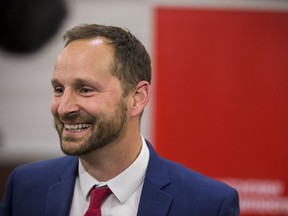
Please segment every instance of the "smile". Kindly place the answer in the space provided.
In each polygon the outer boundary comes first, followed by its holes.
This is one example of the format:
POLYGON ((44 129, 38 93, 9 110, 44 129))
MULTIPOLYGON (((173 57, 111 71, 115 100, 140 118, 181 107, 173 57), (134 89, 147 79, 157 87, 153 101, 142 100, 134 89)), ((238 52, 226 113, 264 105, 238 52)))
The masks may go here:
POLYGON ((78 124, 70 125, 66 124, 64 125, 66 130, 71 131, 79 131, 84 130, 91 127, 91 124, 78 124))

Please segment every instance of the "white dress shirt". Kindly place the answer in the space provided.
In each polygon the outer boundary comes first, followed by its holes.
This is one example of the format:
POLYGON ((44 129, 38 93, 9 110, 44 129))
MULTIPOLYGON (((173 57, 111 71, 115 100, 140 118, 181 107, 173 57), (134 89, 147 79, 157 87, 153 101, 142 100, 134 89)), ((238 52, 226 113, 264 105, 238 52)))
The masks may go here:
POLYGON ((104 201, 101 207, 102 216, 137 216, 138 207, 143 185, 144 180, 149 159, 149 150, 143 136, 141 136, 142 140, 142 147, 140 153, 134 162, 125 170, 121 173, 115 177, 106 182, 99 182, 88 173, 83 166, 79 159, 78 174, 75 184, 74 189, 74 193, 69 216, 83 216, 88 208, 90 199, 89 194, 90 189, 95 185, 100 186, 107 185, 113 193, 104 201))

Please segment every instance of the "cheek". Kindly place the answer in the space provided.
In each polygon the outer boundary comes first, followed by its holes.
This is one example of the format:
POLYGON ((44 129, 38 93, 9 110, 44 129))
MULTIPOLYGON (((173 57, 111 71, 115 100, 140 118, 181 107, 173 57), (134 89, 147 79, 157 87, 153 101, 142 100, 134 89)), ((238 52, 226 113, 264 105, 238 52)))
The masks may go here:
POLYGON ((86 103, 82 103, 81 106, 82 111, 83 111, 90 114, 91 115, 95 117, 99 115, 101 112, 102 114, 102 109, 100 104, 99 106, 99 102, 97 103, 92 102, 88 103, 90 102, 84 102, 86 103))
POLYGON ((95 117, 99 116, 100 115, 105 115, 109 114, 114 111, 116 106, 112 103, 110 98, 104 101, 99 99, 100 100, 96 100, 98 101, 92 100, 86 101, 81 104, 81 109, 85 112, 86 112, 95 117))

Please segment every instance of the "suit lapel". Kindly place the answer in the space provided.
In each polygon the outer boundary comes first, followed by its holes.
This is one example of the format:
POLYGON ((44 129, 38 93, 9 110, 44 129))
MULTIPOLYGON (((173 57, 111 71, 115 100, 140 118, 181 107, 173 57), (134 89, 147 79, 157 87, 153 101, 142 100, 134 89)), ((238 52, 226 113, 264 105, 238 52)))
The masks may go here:
POLYGON ((45 215, 48 216, 60 216, 69 215, 70 207, 72 201, 74 189, 74 186, 77 174, 78 160, 77 158, 72 157, 67 163, 63 172, 59 174, 59 181, 49 187, 46 204, 45 215))
POLYGON ((158 156, 153 149, 150 143, 147 142, 150 152, 150 157, 146 175, 143 187, 139 205, 138 212, 137 216, 163 216, 167 215, 171 204, 173 199, 173 197, 162 189, 170 183, 170 179, 169 174, 167 168, 163 162, 158 156))
MULTIPOLYGON (((168 214, 171 203, 172 203, 173 197, 162 189, 170 183, 170 179, 169 174, 167 168, 163 162, 155 152, 151 144, 147 142, 150 152, 150 157, 145 179, 139 204, 137 216, 165 216, 168 214)), ((78 170, 78 159, 75 157, 71 157, 71 159, 67 162, 65 167, 59 175, 59 180, 50 186, 48 191, 46 204, 45 215, 48 216, 60 216, 69 215, 70 208, 73 196, 75 182, 78 170)))

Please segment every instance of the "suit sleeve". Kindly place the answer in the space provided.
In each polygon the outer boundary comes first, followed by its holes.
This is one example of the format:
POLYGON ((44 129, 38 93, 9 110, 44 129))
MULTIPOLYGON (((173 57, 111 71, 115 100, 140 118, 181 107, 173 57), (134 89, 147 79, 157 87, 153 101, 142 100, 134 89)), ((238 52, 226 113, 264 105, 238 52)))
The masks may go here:
POLYGON ((227 195, 223 200, 220 211, 219 216, 239 216, 240 212, 239 203, 239 199, 238 192, 234 189, 232 189, 232 192, 227 195))
POLYGON ((14 177, 15 171, 9 176, 5 191, 3 198, 0 204, 0 216, 8 216, 12 215, 12 201, 13 187, 14 177))

